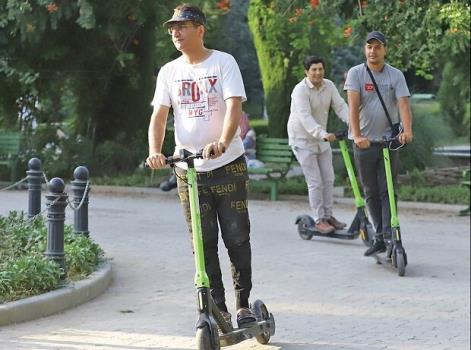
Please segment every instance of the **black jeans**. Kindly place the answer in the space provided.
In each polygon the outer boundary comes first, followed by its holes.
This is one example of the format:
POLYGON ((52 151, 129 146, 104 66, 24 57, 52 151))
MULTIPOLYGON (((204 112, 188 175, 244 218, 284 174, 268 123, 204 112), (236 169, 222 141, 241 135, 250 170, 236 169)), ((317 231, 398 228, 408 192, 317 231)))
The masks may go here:
MULTIPOLYGON (((247 197, 248 175, 245 157, 241 156, 232 162, 213 171, 197 173, 198 188, 206 271, 210 282, 211 293, 215 302, 223 311, 228 311, 225 302, 225 292, 223 284, 218 254, 218 238, 219 234, 218 223, 220 228, 223 241, 227 249, 231 264, 232 276, 236 297, 236 308, 249 307, 249 298, 252 285, 250 230, 250 224, 247 203, 247 197)), ((182 206, 184 210, 190 233, 191 240, 191 220, 186 171, 176 167, 178 179, 178 190, 182 206)))
MULTIPOLYGON (((354 155, 356 167, 358 171, 364 194, 367 207, 377 234, 391 236, 391 219, 390 208, 384 164, 383 153, 383 148, 381 144, 376 143, 372 143, 370 147, 366 149, 360 149, 354 145, 354 155)), ((398 168, 398 151, 389 151, 390 156, 391 170, 394 185, 396 184, 396 180, 398 168)))

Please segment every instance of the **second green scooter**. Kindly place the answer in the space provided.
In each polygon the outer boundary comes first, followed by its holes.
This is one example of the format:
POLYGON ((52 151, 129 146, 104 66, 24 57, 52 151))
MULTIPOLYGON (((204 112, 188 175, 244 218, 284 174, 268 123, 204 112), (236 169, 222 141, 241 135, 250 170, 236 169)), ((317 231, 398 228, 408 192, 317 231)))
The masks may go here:
POLYGON ((328 234, 323 234, 314 229, 315 224, 314 219, 308 215, 301 215, 297 217, 295 222, 298 226, 298 232, 301 238, 305 240, 310 240, 313 236, 317 236, 340 239, 345 239, 350 240, 355 239, 359 236, 366 246, 371 246, 373 237, 374 237, 373 228, 369 221, 364 199, 362 197, 358 184, 346 141, 347 135, 347 130, 343 130, 335 133, 336 138, 338 141, 342 156, 348 175, 351 186, 353 192, 356 210, 356 214, 348 230, 338 230, 328 234))

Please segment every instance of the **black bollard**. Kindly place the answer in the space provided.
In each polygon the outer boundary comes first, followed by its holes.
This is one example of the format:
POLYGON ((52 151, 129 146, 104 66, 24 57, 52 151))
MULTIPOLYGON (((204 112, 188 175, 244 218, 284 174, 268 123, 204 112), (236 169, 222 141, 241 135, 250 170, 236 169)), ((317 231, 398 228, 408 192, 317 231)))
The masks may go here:
POLYGON ((71 188, 73 192, 73 206, 78 207, 83 199, 82 205, 78 209, 74 210, 74 232, 77 234, 82 234, 89 238, 88 221, 88 206, 89 200, 88 196, 90 188, 89 185, 87 189, 87 183, 89 179, 89 173, 88 169, 84 166, 78 166, 74 171, 73 175, 75 179, 70 183, 72 184, 71 188))
POLYGON ((48 229, 47 234, 47 249, 45 253, 45 256, 55 261, 64 271, 64 277, 65 275, 64 242, 64 232, 65 210, 67 203, 67 195, 64 191, 65 185, 62 179, 57 177, 50 180, 48 187, 50 192, 46 196, 48 229))
POLYGON ((33 217, 41 212, 41 185, 43 177, 42 165, 40 159, 36 158, 31 158, 28 163, 28 170, 26 171, 28 184, 28 219, 33 217))

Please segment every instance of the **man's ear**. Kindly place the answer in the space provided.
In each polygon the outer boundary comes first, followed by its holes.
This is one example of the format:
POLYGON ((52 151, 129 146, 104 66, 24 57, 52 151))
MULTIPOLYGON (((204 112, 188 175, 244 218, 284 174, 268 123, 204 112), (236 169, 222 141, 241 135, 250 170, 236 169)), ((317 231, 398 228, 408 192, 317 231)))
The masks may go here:
POLYGON ((201 25, 197 27, 198 31, 198 32, 201 37, 202 38, 203 38, 206 32, 206 28, 202 25, 201 25))

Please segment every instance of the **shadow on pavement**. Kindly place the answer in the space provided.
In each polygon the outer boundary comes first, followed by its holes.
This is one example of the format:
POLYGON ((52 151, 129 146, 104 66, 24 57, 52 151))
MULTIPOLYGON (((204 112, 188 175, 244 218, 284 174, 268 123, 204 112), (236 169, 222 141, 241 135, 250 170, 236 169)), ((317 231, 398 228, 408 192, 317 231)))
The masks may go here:
POLYGON ((337 344, 315 343, 281 343, 277 342, 271 343, 267 344, 274 347, 279 347, 280 350, 310 350, 314 349, 319 350, 377 350, 381 348, 378 346, 359 345, 337 344))

